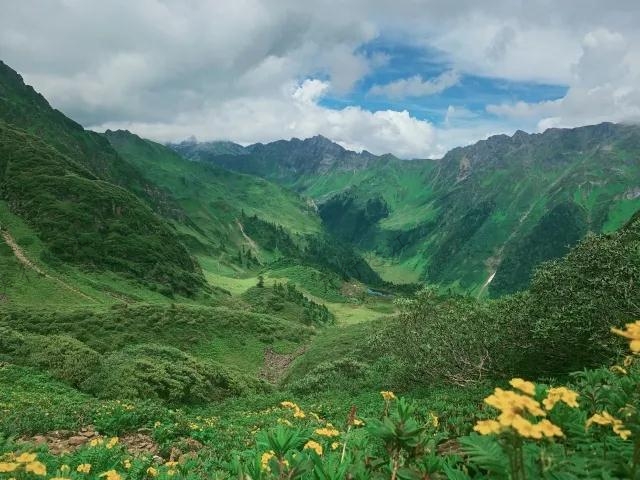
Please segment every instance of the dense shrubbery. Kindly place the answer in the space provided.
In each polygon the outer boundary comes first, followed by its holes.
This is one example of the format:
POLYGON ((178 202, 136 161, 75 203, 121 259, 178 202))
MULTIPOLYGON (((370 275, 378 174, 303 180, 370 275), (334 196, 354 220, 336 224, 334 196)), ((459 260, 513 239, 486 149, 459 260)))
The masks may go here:
POLYGON ((246 376, 234 373, 214 362, 201 360, 173 347, 149 344, 138 344, 113 353, 104 359, 100 368, 84 383, 84 388, 102 398, 156 399, 175 404, 195 403, 219 400, 230 395, 244 394, 259 388, 259 383, 246 376))

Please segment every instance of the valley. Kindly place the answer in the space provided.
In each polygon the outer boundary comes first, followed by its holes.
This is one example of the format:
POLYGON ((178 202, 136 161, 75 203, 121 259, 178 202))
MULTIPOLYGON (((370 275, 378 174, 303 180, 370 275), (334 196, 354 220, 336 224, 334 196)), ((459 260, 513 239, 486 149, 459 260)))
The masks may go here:
POLYGON ((498 135, 448 152, 440 159, 406 159, 349 150, 323 136, 244 145, 227 142, 158 143, 125 130, 88 131, 53 107, 5 63, 0 64, 0 480, 164 478, 318 479, 349 478, 512 478, 512 455, 526 455, 530 478, 588 478, 591 471, 620 471, 620 479, 636 468, 640 418, 634 402, 638 401, 637 321, 640 316, 640 126, 609 123, 528 134, 498 135), (603 432, 585 429, 585 421, 608 410, 623 418, 630 433, 603 432), (497 417, 486 405, 519 417, 497 417), (551 462, 542 477, 539 457, 551 462), (502 395, 516 403, 510 406, 494 399, 502 395))

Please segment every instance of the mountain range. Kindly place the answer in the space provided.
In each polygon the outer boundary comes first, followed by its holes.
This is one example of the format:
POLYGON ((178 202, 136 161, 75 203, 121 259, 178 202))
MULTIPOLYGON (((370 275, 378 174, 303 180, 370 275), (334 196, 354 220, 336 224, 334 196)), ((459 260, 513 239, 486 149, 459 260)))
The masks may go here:
POLYGON ((427 283, 466 294, 500 296, 527 288, 533 270, 544 261, 558 258, 588 234, 617 230, 640 208, 640 126, 607 123, 571 129, 551 129, 537 135, 523 132, 490 137, 473 145, 453 149, 440 159, 402 160, 393 156, 350 151, 322 136, 243 146, 230 142, 199 142, 194 139, 166 146, 125 131, 91 132, 56 110, 6 64, 0 66, 0 168, 3 226, 21 225, 23 245, 53 270, 82 277, 75 286, 95 295, 95 289, 126 297, 125 288, 97 278, 109 274, 165 295, 215 295, 220 278, 305 265, 312 270, 382 288, 400 284, 427 283))

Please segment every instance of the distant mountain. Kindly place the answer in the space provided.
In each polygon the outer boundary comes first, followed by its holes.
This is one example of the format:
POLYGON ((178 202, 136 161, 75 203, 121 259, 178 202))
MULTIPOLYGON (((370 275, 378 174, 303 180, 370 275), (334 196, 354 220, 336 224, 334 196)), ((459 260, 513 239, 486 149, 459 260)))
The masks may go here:
POLYGON ((186 158, 212 163, 225 168, 262 177, 289 186, 293 185, 299 178, 310 175, 321 175, 333 170, 340 171, 366 168, 381 158, 396 159, 390 155, 379 157, 365 151, 361 153, 350 151, 322 136, 318 135, 304 140, 294 138, 290 140, 281 140, 265 144, 259 143, 244 147, 228 142, 193 143, 189 141, 171 145, 171 147, 186 158), (228 151, 224 153, 218 153, 224 149, 228 151))
POLYGON ((397 282, 421 280, 480 295, 487 293, 498 295, 526 288, 533 270, 540 262, 560 256, 589 232, 612 231, 624 223, 640 206, 640 126, 605 124, 569 129, 551 129, 538 135, 518 131, 512 136, 498 135, 472 145, 451 150, 442 159, 403 161, 390 155, 380 156, 349 151, 323 137, 258 144, 247 147, 242 155, 194 155, 190 157, 272 180, 315 199, 326 227, 336 235, 351 242, 368 255, 371 263, 386 278, 397 282))
POLYGON ((244 146, 228 141, 197 142, 194 136, 180 143, 167 144, 168 147, 173 149, 184 157, 193 160, 204 160, 207 156, 230 155, 240 155, 249 153, 244 146))

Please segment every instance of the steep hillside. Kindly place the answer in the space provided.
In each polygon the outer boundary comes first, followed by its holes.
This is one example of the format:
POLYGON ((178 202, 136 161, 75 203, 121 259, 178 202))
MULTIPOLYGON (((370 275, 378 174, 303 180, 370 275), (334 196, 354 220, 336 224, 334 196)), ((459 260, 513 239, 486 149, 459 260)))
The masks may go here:
POLYGON ((467 147, 453 149, 440 160, 403 161, 390 156, 376 157, 370 154, 350 152, 320 137, 253 145, 234 155, 194 154, 190 157, 270 178, 313 198, 328 229, 366 253, 369 263, 387 279, 398 282, 422 280, 478 295, 499 295, 526 288, 533 270, 540 262, 561 256, 589 231, 600 232, 612 231, 624 223, 640 206, 640 127, 609 124, 571 129, 552 129, 540 134, 527 134, 520 131, 512 136, 500 135, 467 147))
POLYGON ((135 168, 121 158, 101 135, 85 129, 59 111, 52 108, 44 97, 25 83, 19 74, 0 61, 0 120, 34 135, 86 168, 99 179, 124 187, 143 200, 162 216, 178 218, 183 215, 169 195, 150 182, 135 168))
POLYGON ((163 145, 144 139, 125 131, 106 131, 105 136, 122 157, 144 172, 151 181, 170 192, 188 216, 188 221, 176 223, 184 241, 195 254, 213 258, 221 268, 234 269, 246 264, 248 255, 250 260, 265 263, 277 258, 273 248, 258 235, 248 232, 245 217, 256 216, 265 221, 281 226, 286 231, 286 236, 298 241, 307 234, 317 234, 322 230, 321 222, 313 206, 298 195, 275 184, 266 181, 258 177, 240 174, 205 163, 188 161, 163 145))
POLYGON ((0 122, 0 173, 1 195, 12 213, 20 217, 33 228, 46 247, 40 258, 50 264, 70 263, 89 270, 116 272, 163 288, 166 292, 192 295, 205 284, 198 266, 170 228, 136 197, 121 187, 99 179, 86 168, 29 133, 0 122))

